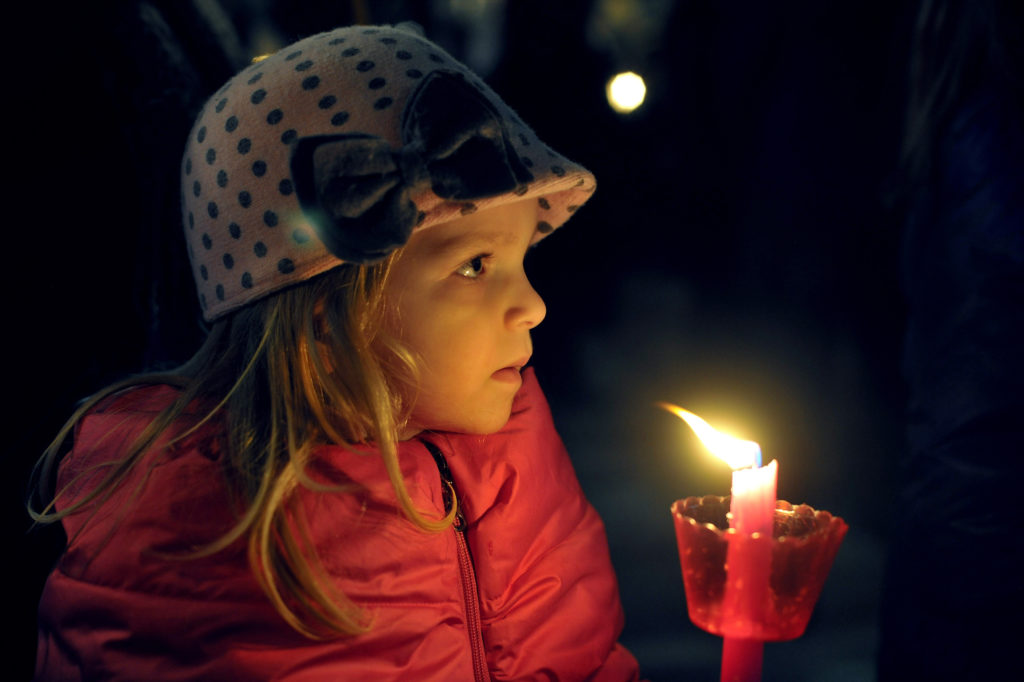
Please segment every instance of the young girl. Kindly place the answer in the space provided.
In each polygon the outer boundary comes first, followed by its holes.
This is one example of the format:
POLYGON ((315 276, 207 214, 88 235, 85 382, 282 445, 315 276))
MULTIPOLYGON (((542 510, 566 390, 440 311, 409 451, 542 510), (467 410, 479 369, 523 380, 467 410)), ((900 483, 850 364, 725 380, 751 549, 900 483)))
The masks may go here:
POLYGON ((91 397, 67 424, 40 462, 40 485, 53 502, 35 514, 40 521, 62 521, 69 543, 41 598, 37 679, 178 679, 626 680, 637 678, 637 662, 616 643, 623 619, 601 520, 584 498, 535 378, 525 366, 532 352, 530 332, 546 311, 522 270, 526 249, 564 222, 595 189, 592 174, 546 147, 484 83, 435 45, 404 27, 351 27, 303 39, 237 75, 209 100, 190 134, 181 170, 185 234, 209 337, 195 356, 178 370, 125 380, 91 397), (56 494, 47 492, 56 468, 56 494))

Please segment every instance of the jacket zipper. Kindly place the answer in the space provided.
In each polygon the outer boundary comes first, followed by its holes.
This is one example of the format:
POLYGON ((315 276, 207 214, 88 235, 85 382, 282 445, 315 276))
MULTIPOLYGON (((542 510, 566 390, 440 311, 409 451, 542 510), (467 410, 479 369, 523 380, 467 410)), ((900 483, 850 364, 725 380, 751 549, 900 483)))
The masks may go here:
POLYGON ((486 682, 490 679, 486 663, 482 633, 482 625, 480 615, 478 591, 472 561, 467 543, 463 533, 463 529, 456 529, 456 538, 458 547, 460 568, 467 609, 467 621, 472 649, 475 681, 486 682))
MULTIPOLYGON (((461 508, 457 506, 453 524, 456 540, 461 581, 467 617, 467 623, 473 660, 474 678, 476 682, 487 682, 490 678, 487 667, 482 632, 479 598, 474 566, 465 533, 467 524, 461 508)), ((430 441, 423 441, 438 467, 442 482, 442 495, 445 507, 445 514, 449 513, 459 498, 446 460, 440 449, 430 441)))

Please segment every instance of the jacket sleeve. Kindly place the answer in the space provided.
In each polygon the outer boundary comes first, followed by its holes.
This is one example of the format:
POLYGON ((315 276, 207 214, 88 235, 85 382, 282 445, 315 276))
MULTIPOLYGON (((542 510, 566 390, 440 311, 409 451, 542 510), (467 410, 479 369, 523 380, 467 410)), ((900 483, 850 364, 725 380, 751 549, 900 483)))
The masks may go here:
POLYGON ((596 511, 584 497, 567 452, 552 423, 549 407, 531 370, 526 372, 507 427, 492 436, 451 435, 451 466, 468 524, 467 536, 476 570, 487 659, 493 680, 520 680, 544 678, 563 680, 637 680, 639 667, 631 654, 617 643, 624 621, 615 575, 610 560, 604 526, 596 511))

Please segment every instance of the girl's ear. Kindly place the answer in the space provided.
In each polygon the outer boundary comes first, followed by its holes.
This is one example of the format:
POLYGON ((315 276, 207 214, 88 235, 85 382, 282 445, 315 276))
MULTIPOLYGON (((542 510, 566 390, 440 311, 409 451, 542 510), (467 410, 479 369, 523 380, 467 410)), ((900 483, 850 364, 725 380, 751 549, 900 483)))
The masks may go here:
POLYGON ((326 317, 324 312, 325 308, 324 299, 320 298, 314 305, 313 314, 313 324, 314 338, 318 343, 322 343, 328 336, 328 331, 326 317))
POLYGON ((334 374, 334 365, 330 330, 326 317, 324 298, 320 298, 314 305, 313 314, 313 340, 315 344, 316 352, 327 374, 334 374))

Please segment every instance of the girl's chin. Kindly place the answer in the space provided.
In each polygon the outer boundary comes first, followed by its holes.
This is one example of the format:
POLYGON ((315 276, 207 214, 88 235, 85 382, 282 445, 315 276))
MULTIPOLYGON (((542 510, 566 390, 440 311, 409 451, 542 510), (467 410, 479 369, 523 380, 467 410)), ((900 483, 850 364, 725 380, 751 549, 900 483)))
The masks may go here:
POLYGON ((511 415, 512 399, 516 392, 511 390, 508 400, 498 408, 485 412, 481 411, 474 414, 468 411, 446 418, 439 418, 419 420, 413 420, 399 431, 400 440, 409 440, 426 431, 456 433, 478 435, 488 435, 500 431, 507 423, 511 415))

